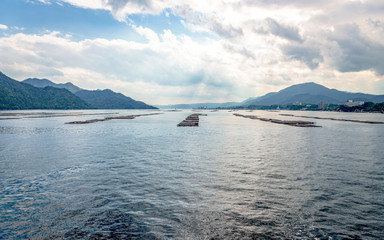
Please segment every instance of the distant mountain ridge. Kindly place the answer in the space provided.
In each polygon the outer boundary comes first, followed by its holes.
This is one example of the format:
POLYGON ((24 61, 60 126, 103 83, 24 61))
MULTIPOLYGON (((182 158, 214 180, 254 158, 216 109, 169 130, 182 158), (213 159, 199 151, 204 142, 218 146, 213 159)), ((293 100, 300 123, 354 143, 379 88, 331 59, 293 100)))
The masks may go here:
POLYGON ((258 97, 251 97, 241 102, 235 102, 215 103, 199 103, 185 104, 165 105, 157 105, 155 106, 161 109, 188 109, 207 108, 228 108, 240 106, 245 104, 257 98, 258 97))
POLYGON ((229 102, 225 103, 202 103, 184 104, 166 105, 154 105, 157 107, 161 109, 188 109, 207 108, 228 108, 232 107, 237 106, 241 103, 238 102, 229 102))
POLYGON ((17 81, 0 72, 0 110, 27 109, 89 109, 91 106, 77 96, 66 89, 61 89, 48 86, 44 88, 38 88, 28 84, 17 81))
MULTIPOLYGON (((157 109, 149 105, 108 89, 94 91, 82 89, 69 82, 64 84, 57 84, 47 79, 30 78, 20 82, 12 79, 0 72, 0 109, 87 109, 91 108, 108 109, 157 109)), ((316 83, 310 82, 290 86, 277 92, 272 92, 260 97, 252 97, 240 102, 214 103, 181 104, 171 105, 159 105, 158 108, 178 108, 182 109, 199 108, 223 108, 276 105, 289 105, 298 102, 304 104, 317 104, 321 102, 325 104, 342 104, 349 100, 379 103, 384 102, 384 95, 377 95, 361 93, 351 93, 328 88, 316 83)))
POLYGON ((251 97, 241 102, 215 103, 203 103, 187 104, 165 105, 158 105, 157 107, 165 109, 181 109, 204 108, 223 108, 240 107, 259 106, 282 105, 288 105, 296 103, 309 104, 318 104, 321 102, 324 104, 342 104, 349 100, 369 102, 377 103, 384 102, 384 95, 377 95, 361 93, 353 93, 341 91, 334 89, 330 89, 317 83, 309 82, 290 86, 277 92, 272 92, 259 97, 251 97))
POLYGON ((117 93, 109 89, 103 90, 96 90, 92 91, 88 90, 82 90, 75 93, 75 94, 88 103, 97 108, 102 109, 157 109, 157 108, 146 104, 143 102, 135 100, 120 93, 117 93))
POLYGON ((280 105, 288 105, 297 102, 308 104, 317 104, 321 102, 325 104, 340 104, 344 103, 349 100, 357 101, 372 102, 376 103, 380 102, 384 102, 384 95, 376 95, 361 93, 353 93, 341 91, 334 89, 330 89, 316 83, 310 82, 290 86, 278 92, 273 92, 257 98, 242 105, 243 107, 251 106, 280 105))
POLYGON ((68 82, 64 84, 57 84, 47 79, 29 78, 21 82, 26 83, 32 85, 36 87, 43 88, 49 86, 57 88, 64 88, 68 90, 73 93, 83 90, 83 89, 80 88, 69 82, 68 82))
POLYGON ((43 88, 49 86, 57 88, 64 88, 70 91, 94 108, 103 109, 156 109, 155 107, 148 105, 143 102, 135 100, 120 93, 117 93, 109 89, 101 90, 88 90, 82 89, 73 84, 69 82, 64 84, 57 84, 47 79, 30 78, 21 82, 27 83, 36 87, 43 88))

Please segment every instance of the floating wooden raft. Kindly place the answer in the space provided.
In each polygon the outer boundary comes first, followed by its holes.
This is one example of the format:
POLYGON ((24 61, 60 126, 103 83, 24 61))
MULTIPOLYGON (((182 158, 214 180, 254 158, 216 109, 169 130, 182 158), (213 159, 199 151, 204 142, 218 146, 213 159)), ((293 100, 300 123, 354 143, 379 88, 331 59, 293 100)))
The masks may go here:
POLYGON ((252 115, 243 115, 235 113, 234 115, 240 117, 242 117, 252 119, 256 119, 261 121, 272 122, 272 123, 288 125, 298 127, 322 127, 320 126, 316 126, 314 122, 306 121, 301 121, 283 120, 267 118, 263 118, 252 115))
POLYGON ((67 122, 64 124, 87 124, 91 123, 107 121, 117 119, 133 119, 137 117, 146 116, 162 114, 160 113, 149 113, 151 114, 146 114, 132 115, 124 116, 108 117, 101 119, 94 119, 82 121, 79 121, 67 122))
POLYGON ((281 114, 279 115, 288 116, 304 118, 321 119, 326 120, 341 121, 352 122, 359 123, 376 124, 384 124, 384 122, 378 121, 372 121, 358 120, 348 119, 330 118, 323 117, 309 116, 298 116, 290 114, 281 114))
POLYGON ((205 114, 191 114, 184 120, 177 125, 179 127, 198 127, 199 125, 199 116, 208 116, 205 114))

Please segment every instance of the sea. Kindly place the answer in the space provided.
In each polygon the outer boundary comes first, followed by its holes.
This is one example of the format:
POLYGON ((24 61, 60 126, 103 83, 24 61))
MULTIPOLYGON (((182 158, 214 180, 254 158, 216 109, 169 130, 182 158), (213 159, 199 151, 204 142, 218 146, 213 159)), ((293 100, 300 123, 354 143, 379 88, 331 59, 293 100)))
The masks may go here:
POLYGON ((35 110, 31 111, 0 111, 0 239, 320 239, 384 239, 384 125, 336 120, 343 119, 384 122, 384 114, 298 111, 234 111, 186 110, 178 111, 156 110, 70 110, 66 111, 35 110), (297 127, 235 116, 234 113, 275 119, 312 121, 320 127, 297 127), (72 121, 81 121, 119 116, 138 115, 151 113, 160 114, 139 116, 133 119, 114 119, 86 124, 65 124, 72 121), (199 127, 176 127, 179 122, 194 113, 201 113, 199 127))

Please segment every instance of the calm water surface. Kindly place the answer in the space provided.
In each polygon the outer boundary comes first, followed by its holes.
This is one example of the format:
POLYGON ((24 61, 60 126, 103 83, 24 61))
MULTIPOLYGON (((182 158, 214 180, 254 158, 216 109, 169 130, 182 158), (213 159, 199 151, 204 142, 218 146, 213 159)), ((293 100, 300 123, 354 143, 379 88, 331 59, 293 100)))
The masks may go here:
MULTIPOLYGON (((141 117, 131 120, 114 120, 83 125, 69 125, 64 122, 102 118, 104 114, 117 112, 121 115, 150 113, 155 111, 120 111, 82 111, 82 113, 104 113, 98 116, 68 116, 54 117, 41 111, 23 111, 19 119, 0 120, 0 239, 384 239, 384 125, 376 125, 313 119, 322 128, 299 128, 237 117, 228 111, 206 112, 208 116, 200 117, 200 128, 176 128, 177 124, 193 111, 165 112, 159 115, 141 117)), ((282 119, 301 119, 278 115, 285 112, 300 115, 380 121, 384 121, 384 114, 353 114, 349 113, 240 111, 240 113, 282 119)), ((49 111, 48 113, 73 114, 81 111, 49 111)))

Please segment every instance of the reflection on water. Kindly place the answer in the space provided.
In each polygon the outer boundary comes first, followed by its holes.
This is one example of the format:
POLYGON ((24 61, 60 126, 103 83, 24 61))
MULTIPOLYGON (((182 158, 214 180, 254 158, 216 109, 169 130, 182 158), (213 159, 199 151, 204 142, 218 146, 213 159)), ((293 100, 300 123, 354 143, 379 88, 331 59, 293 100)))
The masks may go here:
MULTIPOLYGON (((130 120, 114 120, 84 125, 64 125, 69 121, 87 120, 87 116, 68 114, 64 111, 59 111, 62 116, 53 118, 25 118, 0 121, 0 239, 215 239, 381 239, 384 235, 384 178, 382 174, 384 170, 384 130, 383 126, 348 122, 339 122, 316 118, 316 123, 323 128, 299 128, 235 117, 228 111, 206 112, 208 116, 200 119, 200 128, 176 128, 177 123, 189 116, 192 111, 172 112, 130 120)), ((381 114, 365 114, 306 112, 304 115, 376 121, 384 121, 381 114)), ((243 114, 290 120, 290 116, 280 116, 280 112, 252 111, 238 111, 243 114)), ((121 115, 148 113, 151 111, 119 111, 121 115)), ((95 111, 82 111, 88 114, 100 113, 95 111)))

